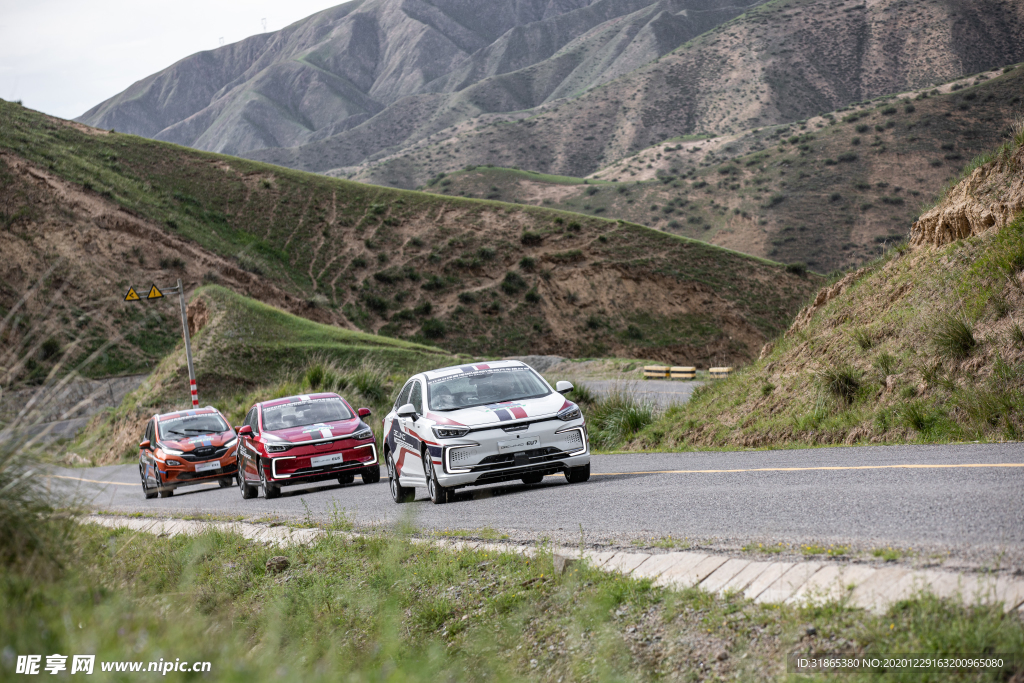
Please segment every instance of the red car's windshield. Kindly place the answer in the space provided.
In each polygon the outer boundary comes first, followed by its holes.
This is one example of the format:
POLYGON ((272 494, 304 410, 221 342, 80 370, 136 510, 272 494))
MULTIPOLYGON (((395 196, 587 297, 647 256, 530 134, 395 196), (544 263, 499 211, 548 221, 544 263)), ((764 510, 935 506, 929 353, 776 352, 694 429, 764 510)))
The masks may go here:
POLYGON ((158 420, 159 433, 160 439, 175 440, 195 436, 228 431, 229 427, 221 416, 215 413, 178 417, 158 420))
POLYGON ((272 431, 317 424, 348 420, 354 417, 340 398, 323 398, 263 407, 263 426, 265 430, 272 431))

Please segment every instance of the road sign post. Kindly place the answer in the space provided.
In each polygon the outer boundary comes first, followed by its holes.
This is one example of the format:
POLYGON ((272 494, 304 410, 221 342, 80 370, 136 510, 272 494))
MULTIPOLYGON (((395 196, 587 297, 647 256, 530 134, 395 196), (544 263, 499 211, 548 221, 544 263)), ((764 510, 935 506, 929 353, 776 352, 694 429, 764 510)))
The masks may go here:
MULTIPOLYGON (((198 407, 198 394, 191 350, 187 316, 187 309, 184 296, 184 289, 182 281, 178 279, 176 289, 179 296, 179 301, 189 377, 191 400, 193 409, 198 407)), ((145 300, 154 300, 164 298, 164 294, 153 284, 145 300)), ((133 302, 142 300, 134 287, 130 287, 124 298, 125 302, 133 302)))
POLYGON ((190 339, 187 316, 187 310, 184 295, 183 283, 179 278, 177 283, 183 328, 183 334, 185 345, 187 363, 189 375, 191 398, 193 408, 197 408, 199 404, 198 399, 197 388, 190 343, 190 339))

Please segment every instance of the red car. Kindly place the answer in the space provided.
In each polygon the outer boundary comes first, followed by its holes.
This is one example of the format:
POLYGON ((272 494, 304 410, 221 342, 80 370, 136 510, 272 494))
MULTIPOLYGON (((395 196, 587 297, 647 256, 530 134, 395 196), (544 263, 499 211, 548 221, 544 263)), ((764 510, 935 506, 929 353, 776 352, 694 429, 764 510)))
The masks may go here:
POLYGON ((144 495, 148 499, 171 496, 177 487, 219 480, 221 487, 232 486, 237 470, 235 453, 237 445, 236 434, 218 410, 208 405, 204 408, 154 415, 148 422, 139 447, 139 468, 144 495))
POLYGON ((357 473, 367 485, 381 480, 374 434, 362 419, 371 415, 368 407, 354 411, 349 403, 335 393, 319 393, 277 399, 256 404, 249 411, 242 426, 238 428, 239 442, 238 450, 239 464, 237 481, 244 499, 256 497, 261 486, 266 498, 277 498, 282 486, 336 479, 342 484, 352 483, 357 473))

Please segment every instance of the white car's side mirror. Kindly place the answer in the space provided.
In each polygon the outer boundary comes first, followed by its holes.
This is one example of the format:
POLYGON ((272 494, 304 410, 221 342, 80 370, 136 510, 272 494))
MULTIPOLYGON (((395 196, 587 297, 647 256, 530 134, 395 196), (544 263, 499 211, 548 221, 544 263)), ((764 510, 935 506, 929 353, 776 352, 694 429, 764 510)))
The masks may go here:
POLYGON ((574 387, 572 383, 564 380, 556 382, 556 392, 563 394, 573 391, 574 387))
POLYGON ((418 415, 414 407, 411 403, 403 404, 398 410, 397 413, 398 417, 411 419, 415 422, 418 418, 418 415))

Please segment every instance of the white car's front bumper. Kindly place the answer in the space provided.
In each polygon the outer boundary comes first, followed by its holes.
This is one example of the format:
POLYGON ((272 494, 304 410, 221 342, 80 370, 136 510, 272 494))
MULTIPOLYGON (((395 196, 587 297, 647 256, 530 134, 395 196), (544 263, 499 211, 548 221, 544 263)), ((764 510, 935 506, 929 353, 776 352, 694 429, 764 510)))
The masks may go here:
POLYGON ((529 422, 524 430, 521 423, 512 425, 497 425, 472 431, 463 437, 443 441, 443 466, 435 468, 439 483, 446 488, 511 480, 530 475, 559 473, 567 468, 583 466, 590 462, 589 442, 583 419, 565 422, 557 419, 529 422))

